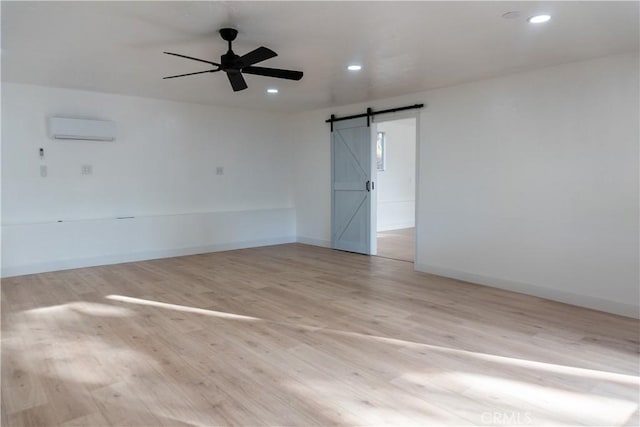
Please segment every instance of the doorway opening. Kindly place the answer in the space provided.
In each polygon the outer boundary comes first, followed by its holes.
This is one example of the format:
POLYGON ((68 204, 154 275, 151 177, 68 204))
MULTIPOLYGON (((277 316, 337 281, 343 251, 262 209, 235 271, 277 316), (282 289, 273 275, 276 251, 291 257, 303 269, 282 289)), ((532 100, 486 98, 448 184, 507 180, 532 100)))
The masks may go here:
POLYGON ((417 121, 416 117, 402 118, 376 121, 375 138, 376 176, 375 218, 377 255, 382 257, 411 262, 415 262, 416 238, 416 159, 417 121))

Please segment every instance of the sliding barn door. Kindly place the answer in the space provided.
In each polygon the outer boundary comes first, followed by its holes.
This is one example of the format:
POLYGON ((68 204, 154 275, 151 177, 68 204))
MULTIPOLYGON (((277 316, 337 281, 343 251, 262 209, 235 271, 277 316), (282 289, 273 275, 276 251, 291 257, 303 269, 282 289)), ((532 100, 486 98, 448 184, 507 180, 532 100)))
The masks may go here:
POLYGON ((366 254, 372 254, 371 224, 372 202, 372 184, 371 173, 372 167, 371 128, 367 126, 367 118, 358 118, 333 123, 332 144, 332 248, 366 254))

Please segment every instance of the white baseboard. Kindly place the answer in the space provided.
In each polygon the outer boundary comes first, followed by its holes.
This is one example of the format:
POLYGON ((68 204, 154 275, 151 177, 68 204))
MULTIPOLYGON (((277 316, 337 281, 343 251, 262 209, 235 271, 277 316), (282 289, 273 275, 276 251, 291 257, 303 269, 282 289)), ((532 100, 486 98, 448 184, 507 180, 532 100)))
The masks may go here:
POLYGON ((297 238, 297 242, 300 243, 316 246, 322 247, 331 248, 331 241, 313 238, 306 237, 302 236, 298 236, 297 238))
POLYGON ((422 272, 488 286, 501 289, 525 294, 574 305, 611 313, 634 318, 640 318, 640 308, 638 305, 623 303, 602 298, 578 294, 531 284, 518 282, 496 278, 439 267, 423 264, 415 263, 415 270, 422 272))
POLYGON ((12 267, 6 267, 2 269, 2 277, 9 277, 63 270, 131 262, 174 257, 224 251, 282 244, 297 242, 294 236, 286 236, 288 237, 272 238, 259 240, 234 242, 195 247, 142 252, 123 254, 56 261, 12 267))
POLYGON ((379 232, 386 231, 390 231, 409 228, 414 228, 415 226, 415 221, 406 221, 408 222, 389 224, 381 224, 383 225, 378 224, 377 231, 379 232))

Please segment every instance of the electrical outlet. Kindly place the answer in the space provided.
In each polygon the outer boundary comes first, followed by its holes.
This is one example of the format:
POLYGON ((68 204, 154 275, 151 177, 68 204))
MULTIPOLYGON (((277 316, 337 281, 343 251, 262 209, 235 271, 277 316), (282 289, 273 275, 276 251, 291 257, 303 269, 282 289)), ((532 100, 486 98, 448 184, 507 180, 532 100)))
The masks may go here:
POLYGON ((45 165, 41 165, 40 168, 40 176, 42 177, 46 177, 47 175, 47 166, 45 165))
POLYGON ((216 167, 216 175, 224 175, 224 167, 220 166, 216 167))
POLYGON ((82 165, 81 170, 81 174, 84 175, 91 175, 92 173, 92 165, 82 165))

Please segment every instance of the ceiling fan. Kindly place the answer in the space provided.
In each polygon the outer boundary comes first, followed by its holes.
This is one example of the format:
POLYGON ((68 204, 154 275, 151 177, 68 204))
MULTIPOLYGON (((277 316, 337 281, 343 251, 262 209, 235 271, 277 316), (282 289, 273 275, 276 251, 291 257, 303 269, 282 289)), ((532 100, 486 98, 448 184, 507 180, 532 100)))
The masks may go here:
POLYGON ((300 80, 304 72, 298 71, 252 66, 255 64, 277 56, 275 52, 265 47, 260 47, 242 56, 236 55, 232 50, 232 41, 236 38, 238 31, 231 28, 224 28, 218 31, 222 38, 228 42, 228 49, 227 53, 222 55, 219 63, 170 52, 163 52, 167 54, 193 60, 209 64, 218 68, 197 72, 164 77, 163 79, 168 79, 206 73, 211 73, 222 71, 226 73, 232 87, 234 91, 241 91, 248 87, 242 74, 251 74, 284 79, 295 80, 300 80))

